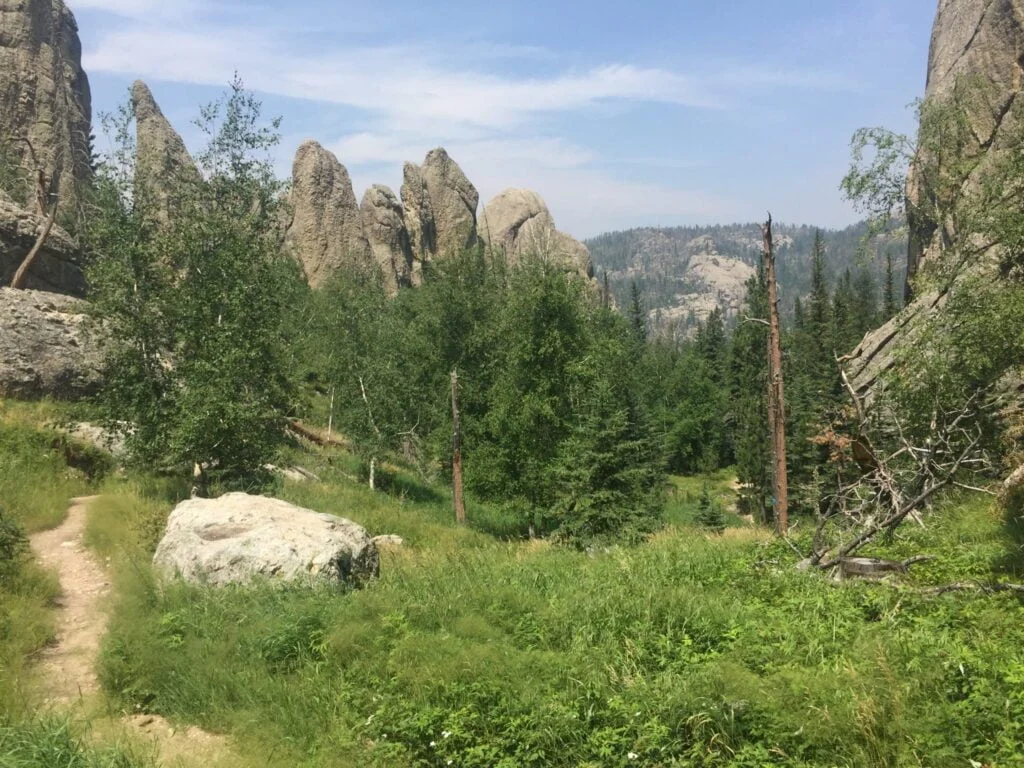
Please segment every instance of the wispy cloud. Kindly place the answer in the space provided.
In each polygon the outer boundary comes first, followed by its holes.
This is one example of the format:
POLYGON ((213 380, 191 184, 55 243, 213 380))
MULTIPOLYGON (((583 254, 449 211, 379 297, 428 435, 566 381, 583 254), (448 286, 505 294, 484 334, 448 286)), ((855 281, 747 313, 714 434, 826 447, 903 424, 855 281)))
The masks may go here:
MULTIPOLYGON (((220 87, 239 71, 249 86, 264 93, 344 108, 359 121, 327 128, 319 138, 349 167, 358 190, 382 180, 397 187, 403 160, 417 161, 433 146, 444 144, 487 199, 508 186, 528 186, 543 194, 563 228, 583 237, 611 227, 731 218, 738 215, 734 203, 703 192, 624 178, 623 166, 668 167, 661 160, 641 158, 611 157, 551 130, 552 117, 582 115, 608 105, 654 104, 695 111, 721 111, 742 103, 751 89, 848 89, 856 85, 826 70, 803 71, 723 62, 679 69, 612 61, 584 66, 568 66, 569 59, 545 48, 484 41, 453 46, 416 40, 385 46, 308 44, 309 28, 261 27, 259 17, 244 19, 244 6, 233 0, 75 0, 75 8, 107 12, 118 18, 86 48, 83 64, 90 72, 220 87), (230 24, 218 13, 232 16, 230 24)), ((289 137, 289 153, 300 137, 289 137)), ((289 161, 283 156, 278 167, 286 169, 289 161)))

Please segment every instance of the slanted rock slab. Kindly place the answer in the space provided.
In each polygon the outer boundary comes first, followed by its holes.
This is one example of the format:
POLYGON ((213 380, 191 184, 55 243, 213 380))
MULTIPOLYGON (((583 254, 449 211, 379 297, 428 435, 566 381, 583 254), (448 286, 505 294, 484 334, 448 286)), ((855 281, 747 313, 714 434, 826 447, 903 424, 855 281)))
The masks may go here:
POLYGON ((85 302, 68 296, 38 291, 0 288, 0 397, 79 399, 93 395, 102 385, 102 367, 105 343, 97 327, 87 322, 87 307, 85 302))
POLYGON ((278 582, 317 585, 359 584, 379 574, 379 555, 377 547, 364 528, 346 519, 305 509, 280 500, 241 493, 231 493, 216 499, 193 499, 181 503, 171 513, 165 534, 156 551, 153 566, 166 577, 178 577, 195 584, 218 587, 264 579, 278 582))

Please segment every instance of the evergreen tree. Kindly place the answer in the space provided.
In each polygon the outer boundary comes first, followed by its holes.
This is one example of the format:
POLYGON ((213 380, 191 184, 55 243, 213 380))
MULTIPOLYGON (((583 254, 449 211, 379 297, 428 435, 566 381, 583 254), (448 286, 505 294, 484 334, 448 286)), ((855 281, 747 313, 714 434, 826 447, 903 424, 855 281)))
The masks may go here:
POLYGON ((630 301, 628 315, 634 335, 640 343, 646 342, 648 336, 647 315, 640 288, 635 280, 631 282, 630 291, 630 301))
POLYGON ((847 269, 838 282, 833 299, 832 308, 833 331, 832 336, 832 349, 841 354, 851 351, 860 340, 855 322, 854 313, 855 297, 850 270, 847 269))
POLYGON ((568 437, 561 445, 552 469, 557 488, 548 526, 557 537, 581 547, 619 542, 636 543, 659 526, 664 478, 655 442, 649 431, 608 379, 598 373, 568 437))
MULTIPOLYGON (((741 509, 765 521, 770 482, 770 463, 769 430, 767 418, 767 356, 768 328, 759 322, 743 322, 737 328, 732 337, 730 360, 729 410, 726 421, 732 427, 732 441, 739 482, 745 487, 741 497, 741 509)), ((768 311, 767 287, 762 269, 748 281, 744 313, 752 318, 766 318, 768 311)))
MULTIPOLYGON (((866 269, 860 269, 853 286, 853 300, 852 313, 853 337, 857 339, 857 343, 868 332, 878 326, 879 318, 877 286, 870 272, 866 269)), ((843 352, 851 351, 853 346, 843 352)))
POLYGON ((712 497, 710 484, 705 482, 702 489, 698 505, 698 510, 696 520, 699 525, 717 534, 724 532, 726 526, 725 515, 720 503, 712 497))
POLYGON ((892 253, 888 252, 886 255, 886 266, 884 292, 882 314, 882 321, 886 322, 897 314, 899 308, 896 298, 892 253))

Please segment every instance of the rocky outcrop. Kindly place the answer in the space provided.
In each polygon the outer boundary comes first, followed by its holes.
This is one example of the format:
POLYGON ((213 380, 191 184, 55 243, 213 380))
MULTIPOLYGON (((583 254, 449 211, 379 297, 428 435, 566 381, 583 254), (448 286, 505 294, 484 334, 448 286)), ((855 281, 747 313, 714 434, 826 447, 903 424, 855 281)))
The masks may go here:
POLYGON ((349 520, 301 508, 283 501, 240 493, 232 493, 216 499, 193 499, 181 503, 171 512, 166 531, 154 555, 154 566, 167 577, 179 577, 191 583, 215 587, 265 580, 310 585, 340 585, 346 582, 359 584, 379 574, 379 552, 365 529, 349 520))
MULTIPOLYGON (((999 149, 1021 134, 1015 105, 1024 84, 1024 0, 941 0, 932 34, 925 100, 944 100, 957 96, 972 130, 974 144, 959 148, 965 156, 978 158, 970 177, 963 183, 965 192, 975 187, 990 167, 990 159, 997 156, 999 149)), ((930 193, 912 171, 908 180, 910 244, 908 251, 907 308, 883 327, 868 335, 853 354, 850 369, 852 383, 863 393, 868 393, 885 373, 897 364, 900 350, 908 347, 946 302, 946 294, 963 275, 986 270, 993 261, 991 252, 980 252, 955 275, 946 290, 914 296, 914 277, 938 255, 944 242, 966 242, 973 233, 943 231, 922 222, 914 214, 915 205, 930 193)))
POLYGON ((536 256, 569 272, 578 274, 585 278, 593 278, 593 267, 588 248, 573 238, 558 231, 548 208, 540 196, 533 191, 522 189, 508 189, 496 196, 485 206, 480 226, 480 238, 491 248, 503 251, 512 265, 527 257, 536 256))
POLYGON ((181 137, 164 116, 147 85, 141 81, 136 81, 132 86, 131 99, 137 132, 136 155, 136 185, 152 194, 160 216, 166 221, 174 207, 174 196, 184 183, 196 181, 200 178, 196 165, 181 137))
POLYGON ((52 397, 62 399, 79 399, 95 393, 102 384, 101 369, 104 349, 98 335, 86 316, 84 302, 72 297, 38 291, 0 288, 0 396, 26 398, 52 397))
MULTIPOLYGON (((1014 105, 1024 83, 1024 2, 1020 0, 940 0, 931 40, 925 101, 946 100, 956 96, 964 109, 976 145, 961 147, 962 153, 985 152, 999 148, 1004 137, 1019 135, 1018 118, 1014 105)), ((912 296, 911 279, 938 249, 943 234, 911 220, 913 235, 909 249, 907 295, 912 296)), ((928 193, 912 172, 908 182, 908 196, 912 203, 911 208, 928 193)), ((987 169, 984 160, 974 171, 966 185, 974 185, 987 169)), ((952 233, 946 233, 948 242, 956 236, 952 233)))
POLYGON ((404 181, 401 193, 414 256, 421 264, 431 260, 460 253, 477 243, 477 210, 480 195, 458 165, 442 147, 428 152, 422 166, 406 164, 404 171, 404 181))
POLYGON ((413 269, 412 280, 414 285, 421 285, 424 265, 432 259, 437 250, 437 236, 433 211, 425 182, 419 166, 406 162, 403 169, 403 183, 400 191, 405 225, 410 241, 410 246, 413 257, 413 269))
MULTIPOLYGON (((5 155, 31 173, 42 169, 48 176, 49 193, 59 189, 62 210, 72 210, 80 196, 81 185, 91 176, 91 96, 88 80, 81 66, 81 44, 75 19, 62 0, 0 0, 0 142, 5 155)), ((35 189, 31 188, 20 202, 33 208, 35 189)))
POLYGON ((372 265, 369 244, 363 232, 361 215, 348 172, 333 154, 314 141, 306 141, 299 147, 294 161, 291 200, 293 218, 287 234, 288 246, 300 263, 311 287, 320 287, 339 274, 366 269, 372 265))
MULTIPOLYGON (((29 271, 24 288, 80 296, 85 293, 84 258, 75 241, 60 227, 54 226, 29 271)), ((0 285, 7 286, 35 243, 39 233, 45 226, 44 218, 23 208, 0 191, 0 285)))
POLYGON ((382 185, 375 185, 365 192, 360 208, 363 231, 368 241, 372 257, 379 271, 385 289, 389 295, 395 296, 400 288, 412 286, 413 257, 409 234, 405 226, 403 207, 390 188, 382 185))

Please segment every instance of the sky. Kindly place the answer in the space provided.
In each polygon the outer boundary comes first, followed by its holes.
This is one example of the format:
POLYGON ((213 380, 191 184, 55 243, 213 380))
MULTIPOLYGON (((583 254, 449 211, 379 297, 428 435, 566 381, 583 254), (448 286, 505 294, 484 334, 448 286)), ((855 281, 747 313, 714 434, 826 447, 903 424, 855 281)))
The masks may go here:
POLYGON ((283 117, 276 166, 287 176, 297 145, 311 137, 334 152, 351 173, 357 198, 374 182, 399 190, 403 161, 421 162, 429 149, 443 145, 479 190, 482 204, 509 186, 534 189, 546 200, 559 228, 579 238, 639 226, 673 226, 762 220, 769 209, 777 220, 840 228, 861 218, 838 190, 849 161, 849 140, 858 127, 881 125, 908 133, 913 127, 912 102, 923 93, 935 0, 519 0, 513 3, 478 0, 361 0, 66 0, 79 21, 84 65, 92 83, 94 116, 117 109, 135 78, 146 80, 166 115, 194 150, 201 140, 192 123, 201 105, 216 99, 236 72, 262 100, 266 117, 283 117))

